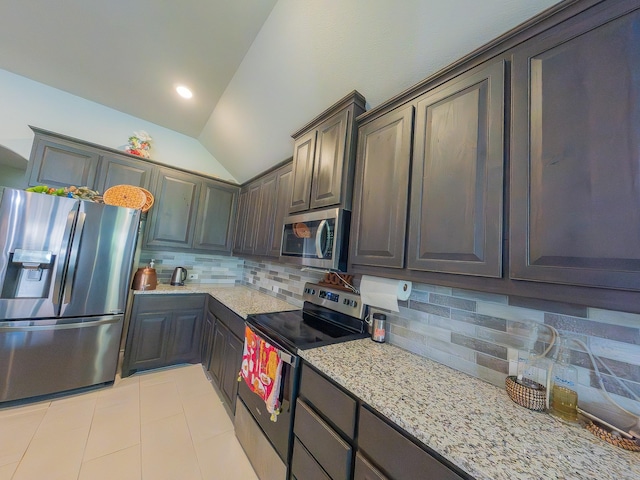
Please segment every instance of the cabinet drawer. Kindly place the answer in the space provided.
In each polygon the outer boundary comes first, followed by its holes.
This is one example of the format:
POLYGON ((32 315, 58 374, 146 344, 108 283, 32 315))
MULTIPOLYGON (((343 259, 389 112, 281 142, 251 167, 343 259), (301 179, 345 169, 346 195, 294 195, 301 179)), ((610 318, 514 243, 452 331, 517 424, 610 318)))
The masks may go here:
POLYGON ((453 471, 386 422, 364 407, 360 411, 360 418, 358 434, 359 441, 358 445, 360 449, 366 453, 369 458, 375 459, 376 464, 392 479, 401 480, 410 480, 418 478, 428 480, 460 480, 464 478, 453 471))
POLYGON ((354 480, 389 480, 380 472, 363 456, 358 452, 356 455, 355 469, 354 476, 354 480))
POLYGON ((304 363, 302 370, 301 379, 300 394, 308 404, 312 405, 320 415, 347 437, 353 440, 355 433, 356 411, 357 405, 356 400, 351 397, 334 384, 304 363))
POLYGON ((300 442, 296 437, 294 441, 291 470, 292 474, 297 478, 308 480, 331 480, 329 476, 324 471, 312 456, 300 442))
POLYGON ((309 452, 333 480, 346 480, 350 478, 352 448, 330 427, 302 401, 298 398, 295 416, 294 433, 309 452))
POLYGON ((204 306, 205 295, 201 294, 140 294, 135 296, 135 304, 134 306, 138 308, 140 312, 152 312, 179 311, 191 309, 202 309, 204 306))

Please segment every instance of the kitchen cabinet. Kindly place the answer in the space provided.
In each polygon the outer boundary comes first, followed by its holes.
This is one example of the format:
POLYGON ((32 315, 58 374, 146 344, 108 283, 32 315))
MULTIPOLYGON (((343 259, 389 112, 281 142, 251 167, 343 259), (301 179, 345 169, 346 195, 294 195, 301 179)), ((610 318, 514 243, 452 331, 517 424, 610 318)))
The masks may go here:
POLYGON ((238 187, 211 180, 206 180, 202 177, 168 168, 158 168, 155 184, 156 201, 149 213, 144 242, 145 248, 175 248, 202 251, 227 253, 231 251, 238 187))
POLYGON ((103 152, 101 156, 100 172, 96 184, 96 190, 103 193, 112 186, 125 184, 141 187, 147 190, 151 188, 152 177, 154 165, 142 160, 137 160, 124 155, 119 155, 111 153, 103 152))
POLYGON ((291 193, 292 163, 290 162, 279 169, 276 173, 276 179, 275 210, 274 218, 270 225, 267 255, 273 257, 279 257, 280 255, 283 232, 284 220, 287 215, 289 201, 291 193))
POLYGON ((234 243, 234 253, 242 254, 279 257, 282 237, 282 230, 290 199, 291 163, 289 162, 275 170, 267 173, 243 187, 240 196, 238 211, 238 218, 234 243))
POLYGON ((332 380, 305 362, 302 366, 299 394, 294 421, 294 443, 291 466, 292 477, 300 479, 313 479, 402 480, 407 479, 462 480, 470 477, 434 452, 415 441, 399 427, 376 413, 332 380))
POLYGON ((502 251, 504 176, 504 108, 505 68, 503 60, 499 60, 473 69, 425 94, 417 100, 413 163, 411 175, 411 209, 408 236, 407 268, 417 270, 495 277, 502 277, 502 251))
POLYGON ((294 443, 291 468, 292 475, 300 479, 306 478, 347 479, 351 478, 357 410, 357 402, 353 397, 304 362, 301 371, 300 387, 294 421, 294 443))
POLYGON ((147 221, 147 226, 144 245, 148 248, 159 247, 168 247, 191 248, 194 234, 197 208, 201 185, 198 178, 190 174, 166 168, 160 168, 154 189, 157 199, 147 221))
POLYGON ((432 454, 411 440, 396 426, 374 413, 364 405, 359 408, 358 449, 363 456, 361 462, 367 458, 370 459, 370 469, 375 473, 374 477, 369 471, 365 476, 366 469, 364 465, 359 468, 358 478, 377 478, 375 475, 385 473, 382 477, 397 480, 412 480, 418 478, 426 480, 461 480, 469 477, 460 475, 443 463, 432 454))
POLYGON ((640 9, 637 2, 606 2, 583 13, 516 48, 513 53, 513 109, 510 277, 519 280, 640 291, 640 187, 638 176, 640 162, 638 118, 640 114, 640 69, 639 42, 640 9))
POLYGON ((196 218, 196 226, 193 249, 223 252, 230 252, 232 248, 233 236, 235 225, 235 216, 238 193, 238 187, 211 181, 202 181, 200 196, 196 218))
POLYGON ((354 195, 351 225, 350 255, 349 260, 352 264, 403 268, 405 256, 405 240, 409 195, 409 186, 414 105, 408 105, 377 118, 360 126, 358 133, 358 141, 354 187, 354 195))
POLYGON ((214 323, 212 346, 210 352, 210 358, 208 362, 208 370, 220 392, 231 414, 235 413, 236 399, 238 388, 238 380, 242 358, 244 342, 244 320, 214 298, 210 297, 207 304, 207 310, 214 323))
POLYGON ((289 213, 337 205, 350 209, 353 177, 356 133, 355 128, 355 117, 365 111, 365 98, 355 90, 342 99, 300 130, 293 134, 294 142, 293 172, 289 213))
POLYGON ((162 295, 147 294, 145 295, 135 295, 128 330, 122 369, 122 377, 128 376, 136 371, 162 367, 182 363, 198 363, 200 359, 200 351, 205 295, 174 294, 162 295))
POLYGON ((87 186, 91 189, 95 189, 96 179, 101 154, 98 150, 75 144, 71 142, 44 134, 33 128, 35 134, 29 163, 26 173, 27 182, 29 186, 44 185, 57 188, 69 186, 87 186))
POLYGON ((203 323, 200 356, 200 362, 205 369, 209 370, 214 337, 213 338, 216 319, 214 315, 207 309, 204 314, 203 323))

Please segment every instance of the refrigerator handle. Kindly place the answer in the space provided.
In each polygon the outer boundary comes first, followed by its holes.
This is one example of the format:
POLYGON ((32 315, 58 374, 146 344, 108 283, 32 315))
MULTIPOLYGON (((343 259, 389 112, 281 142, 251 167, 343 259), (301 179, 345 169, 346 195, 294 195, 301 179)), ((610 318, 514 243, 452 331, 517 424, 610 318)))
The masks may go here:
POLYGON ((73 285, 80 247, 86 217, 86 213, 80 212, 78 215, 78 219, 76 224, 75 233, 74 232, 69 258, 69 262, 65 279, 64 294, 63 304, 68 304, 71 300, 73 285))
POLYGON ((69 244, 71 239, 71 235, 76 215, 76 210, 74 209, 68 213, 62 241, 61 248, 59 252, 55 276, 52 303, 57 306, 60 302, 62 285, 64 278, 63 274, 67 265, 69 244))

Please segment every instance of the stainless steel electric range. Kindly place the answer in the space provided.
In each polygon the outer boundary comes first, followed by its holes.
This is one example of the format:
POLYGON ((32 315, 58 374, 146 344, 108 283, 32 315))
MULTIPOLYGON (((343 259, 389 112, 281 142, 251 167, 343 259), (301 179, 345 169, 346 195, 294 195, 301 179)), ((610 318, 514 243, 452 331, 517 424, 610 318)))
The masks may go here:
POLYGON ((260 479, 288 478, 287 466, 291 456, 293 422, 300 371, 300 358, 297 351, 330 344, 367 337, 365 319, 366 309, 358 294, 313 283, 306 283, 304 290, 304 304, 302 310, 253 315, 246 318, 246 324, 253 332, 276 348, 283 362, 281 389, 281 411, 275 422, 271 421, 263 400, 251 391, 244 381, 240 381, 236 410, 235 427, 237 436, 260 479))

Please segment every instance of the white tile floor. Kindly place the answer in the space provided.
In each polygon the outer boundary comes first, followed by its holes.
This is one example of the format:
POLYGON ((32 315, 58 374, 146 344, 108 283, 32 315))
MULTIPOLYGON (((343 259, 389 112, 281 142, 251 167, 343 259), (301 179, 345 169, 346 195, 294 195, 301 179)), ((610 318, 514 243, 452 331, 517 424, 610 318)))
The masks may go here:
POLYGON ((142 373, 117 381, 113 386, 86 393, 18 407, 0 409, 0 480, 212 480, 258 480, 235 436, 232 423, 224 408, 222 401, 206 377, 201 365, 189 365, 142 373))

